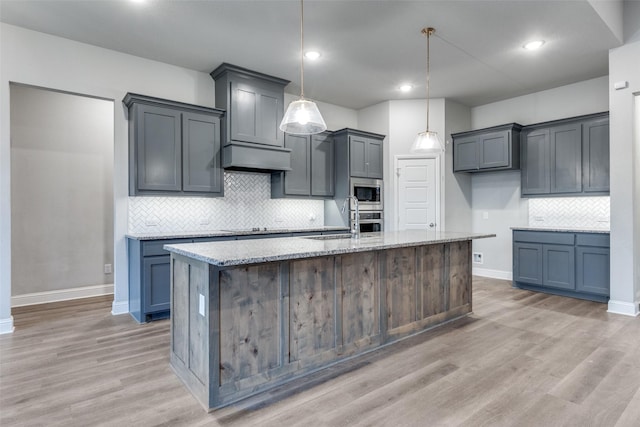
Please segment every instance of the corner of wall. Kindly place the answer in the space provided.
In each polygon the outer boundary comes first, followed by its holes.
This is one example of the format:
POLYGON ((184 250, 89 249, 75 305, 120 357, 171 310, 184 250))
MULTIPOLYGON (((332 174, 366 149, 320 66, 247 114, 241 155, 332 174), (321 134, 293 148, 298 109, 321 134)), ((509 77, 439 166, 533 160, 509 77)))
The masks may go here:
POLYGON ((15 329, 14 327, 13 318, 12 316, 9 317, 4 319, 0 319, 0 334, 6 334, 13 333, 15 329))

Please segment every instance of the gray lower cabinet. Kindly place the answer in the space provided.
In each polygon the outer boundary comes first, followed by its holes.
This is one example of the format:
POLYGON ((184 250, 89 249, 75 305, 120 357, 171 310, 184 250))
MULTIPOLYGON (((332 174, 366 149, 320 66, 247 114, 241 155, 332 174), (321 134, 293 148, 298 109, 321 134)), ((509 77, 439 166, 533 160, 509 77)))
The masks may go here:
POLYGON ((140 323, 166 318, 170 316, 170 255, 162 246, 171 244, 192 243, 215 241, 290 237, 295 236, 347 233, 348 229, 342 230, 276 233, 262 234, 254 234, 235 236, 205 237, 186 239, 169 239, 147 240, 127 239, 128 249, 129 275, 129 312, 134 319, 140 323))
POLYGON ((537 231, 513 231, 513 285, 520 288, 603 302, 607 302, 609 295, 609 235, 598 233, 580 233, 537 231))
POLYGON ((335 156, 334 142, 330 132, 316 135, 297 135, 285 134, 285 147, 291 150, 291 171, 272 173, 271 178, 272 187, 271 198, 333 198, 335 191, 335 172, 334 168, 335 156))
POLYGON ((523 197, 582 195, 606 195, 609 191, 609 122, 608 113, 597 114, 532 125, 523 128, 521 136, 521 193, 523 197))
POLYGON ((519 142, 521 125, 514 123, 505 125, 453 134, 453 156, 454 172, 481 172, 518 169, 520 165, 519 142))
POLYGON ((135 196, 151 195, 155 196, 162 195, 178 196, 182 195, 223 196, 223 172, 221 167, 220 128, 220 117, 225 113, 221 110, 208 108, 129 93, 123 101, 129 110, 130 195, 135 196))

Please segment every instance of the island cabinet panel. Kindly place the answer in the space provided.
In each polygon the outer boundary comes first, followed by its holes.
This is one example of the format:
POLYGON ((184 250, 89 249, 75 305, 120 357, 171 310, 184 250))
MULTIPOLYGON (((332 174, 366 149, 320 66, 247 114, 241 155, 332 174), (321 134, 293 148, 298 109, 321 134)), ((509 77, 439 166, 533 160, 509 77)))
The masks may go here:
POLYGON ((446 311, 446 293, 447 289, 443 280, 445 271, 444 245, 434 245, 421 248, 420 263, 419 265, 420 269, 419 274, 422 278, 421 284, 422 292, 422 303, 420 320, 446 311))
POLYGON ((353 344, 359 345, 366 344, 373 337, 378 336, 380 332, 379 324, 378 267, 378 257, 376 252, 367 252, 358 254, 349 254, 341 256, 342 316, 342 345, 347 346, 353 344))
POLYGON ((447 245, 448 255, 449 260, 448 265, 449 303, 447 309, 454 309, 471 303, 471 245, 467 242, 455 242, 447 245))
POLYGON ((219 408, 306 375, 337 362, 371 351, 383 345, 464 315, 471 311, 470 241, 464 241, 339 254, 226 267, 213 265, 175 253, 171 254, 171 364, 175 372, 206 409, 219 408))
POLYGON ((279 270, 277 264, 259 264, 261 265, 222 271, 220 277, 220 385, 234 382, 267 372, 280 365, 280 295, 279 270), (239 287, 237 283, 244 283, 239 287))
POLYGON ((336 318, 334 257, 319 257, 291 262, 290 267, 290 362, 318 359, 326 352, 334 352, 336 347, 336 331, 335 326, 336 318))
POLYGON ((386 283, 387 327, 389 331, 408 325, 416 321, 416 263, 415 248, 404 248, 386 251, 381 255, 382 261, 382 280, 386 283))

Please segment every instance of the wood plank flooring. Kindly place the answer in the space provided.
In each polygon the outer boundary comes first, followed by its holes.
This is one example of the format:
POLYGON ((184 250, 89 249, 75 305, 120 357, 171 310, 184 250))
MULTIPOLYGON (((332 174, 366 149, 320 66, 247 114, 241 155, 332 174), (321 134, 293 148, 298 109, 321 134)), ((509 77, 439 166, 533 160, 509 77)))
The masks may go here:
POLYGON ((129 315, 115 316, 110 315, 111 297, 105 297, 14 309, 15 334, 0 336, 0 426, 117 426, 128 425, 151 426, 292 426, 546 426, 640 426, 640 319, 606 313, 607 305, 513 289, 510 282, 474 277, 473 288, 474 314, 387 347, 356 360, 346 362, 297 382, 208 415, 169 369, 169 321, 163 320, 139 326, 129 315))

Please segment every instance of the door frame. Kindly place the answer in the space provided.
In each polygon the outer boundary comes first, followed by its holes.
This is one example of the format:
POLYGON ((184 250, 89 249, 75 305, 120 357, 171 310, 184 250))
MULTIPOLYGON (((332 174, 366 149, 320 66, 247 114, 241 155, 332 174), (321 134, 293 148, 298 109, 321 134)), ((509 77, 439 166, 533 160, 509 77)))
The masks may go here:
POLYGON ((393 226, 389 229, 395 230, 399 230, 399 181, 398 177, 399 161, 404 160, 435 159, 436 169, 436 174, 439 178, 437 183, 440 196, 438 202, 437 211, 438 221, 436 227, 437 231, 445 231, 445 187, 444 183, 445 177, 445 152, 441 153, 407 154, 399 154, 394 156, 394 167, 392 173, 393 202, 393 214, 389 221, 393 226))

